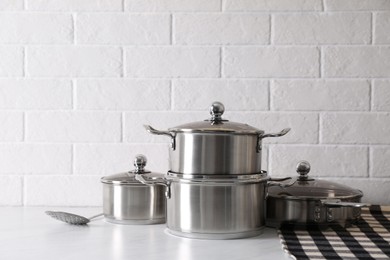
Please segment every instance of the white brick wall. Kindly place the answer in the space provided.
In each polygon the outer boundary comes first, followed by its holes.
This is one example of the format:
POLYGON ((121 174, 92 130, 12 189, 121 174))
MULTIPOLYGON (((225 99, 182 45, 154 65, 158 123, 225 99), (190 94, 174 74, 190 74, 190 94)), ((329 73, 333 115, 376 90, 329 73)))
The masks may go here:
POLYGON ((26 205, 101 206, 101 176, 131 170, 133 157, 140 152, 149 158, 148 169, 165 173, 169 166, 169 138, 147 134, 142 125, 147 124, 162 129, 208 118, 208 106, 215 100, 223 101, 227 110, 225 118, 250 124, 271 133, 291 126, 291 132, 284 137, 264 139, 263 166, 273 176, 295 176, 295 163, 306 158, 312 165, 312 175, 337 181, 363 190, 365 202, 390 204, 388 191, 390 177, 390 0, 61 0, 1 0, 0 5, 0 176, 0 205, 22 206, 26 205))

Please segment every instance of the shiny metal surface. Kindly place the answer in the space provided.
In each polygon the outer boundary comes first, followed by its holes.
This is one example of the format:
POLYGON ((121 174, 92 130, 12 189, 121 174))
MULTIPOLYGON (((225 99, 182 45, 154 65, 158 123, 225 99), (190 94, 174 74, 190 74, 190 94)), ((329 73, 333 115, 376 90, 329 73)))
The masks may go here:
POLYGON ((146 130, 153 134, 160 135, 165 135, 170 137, 173 149, 170 149, 170 170, 177 173, 186 174, 198 174, 202 175, 215 174, 253 174, 261 171, 261 163, 262 139, 269 137, 278 137, 286 134, 291 130, 288 128, 284 129, 278 133, 264 134, 264 131, 242 123, 231 122, 221 118, 225 107, 219 102, 214 102, 210 109, 211 115, 211 119, 202 121, 189 123, 171 128, 167 131, 157 130, 150 126, 145 126, 146 130))
POLYGON ((142 184, 138 185, 123 185, 103 184, 103 212, 107 221, 115 223, 126 224, 146 224, 165 223, 166 205, 166 201, 164 193, 164 188, 160 186, 147 186, 142 184))
POLYGON ((98 214, 88 218, 83 216, 67 212, 57 211, 45 211, 45 213, 53 218, 66 223, 73 225, 85 225, 87 224, 92 220, 103 215, 103 213, 98 214))
POLYGON ((165 175, 150 172, 145 169, 147 158, 143 155, 137 155, 134 160, 135 170, 127 172, 104 177, 100 180, 103 184, 103 211, 105 218, 108 222, 123 224, 150 224, 165 223, 166 207, 165 188, 161 186, 148 186, 140 182, 135 178, 138 176, 148 176, 149 179, 161 179, 165 175))
POLYGON ((182 133, 181 133, 176 134, 176 150, 170 150, 170 170, 177 173, 188 174, 247 174, 256 173, 261 171, 261 151, 256 153, 257 135, 241 135, 219 134, 182 133))
MULTIPOLYGON (((359 219, 361 210, 360 208, 346 207, 328 207, 322 204, 320 200, 301 200, 281 198, 267 197, 266 218, 266 225, 270 227, 278 227, 284 224, 292 224, 304 226, 311 225, 326 226, 330 224, 335 223, 342 225, 346 225, 359 219)), ((360 202, 360 198, 349 201, 358 203, 360 202)))
POLYGON ((184 237, 208 239, 223 239, 240 238, 259 235, 265 223, 264 205, 265 201, 265 191, 266 181, 262 181, 253 183, 214 183, 212 184, 183 181, 178 178, 171 180, 170 184, 171 190, 171 198, 167 200, 167 226, 171 233, 184 237))
POLYGON ((154 187, 160 187, 164 181, 170 195, 167 200, 167 226, 170 233, 184 237, 206 239, 227 239, 248 237, 259 235, 265 223, 265 191, 268 178, 266 172, 262 172, 258 174, 233 176, 222 178, 219 176, 215 178, 206 175, 200 176, 193 175, 191 176, 169 172, 167 176, 159 180, 155 180, 147 179, 142 176, 135 176, 139 181, 147 185, 154 185, 154 187))
POLYGON ((360 216, 360 208, 367 205, 360 203, 363 193, 359 190, 333 182, 322 180, 317 180, 308 176, 311 167, 307 161, 302 161, 297 164, 296 170, 300 176, 296 178, 295 183, 289 186, 273 186, 268 189, 266 212, 266 225, 272 227, 278 227, 284 224, 292 224, 304 226, 311 225, 325 226, 335 223, 344 225, 357 220, 360 216))

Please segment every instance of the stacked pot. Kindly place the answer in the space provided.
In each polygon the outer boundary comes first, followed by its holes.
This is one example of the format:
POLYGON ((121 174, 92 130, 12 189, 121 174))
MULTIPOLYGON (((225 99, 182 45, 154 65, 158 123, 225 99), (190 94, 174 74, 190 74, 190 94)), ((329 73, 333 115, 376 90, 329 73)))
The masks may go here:
POLYGON ((276 137, 285 135, 290 129, 285 129, 278 133, 270 134, 246 124, 231 122, 222 118, 224 111, 224 105, 215 101, 210 108, 211 119, 190 123, 171 128, 166 131, 160 131, 148 126, 144 126, 151 134, 166 135, 171 139, 170 158, 170 169, 163 179, 152 179, 140 174, 134 177, 139 181, 148 185, 162 185, 166 186, 167 206, 167 227, 169 232, 175 235, 193 238, 220 239, 241 238, 259 235, 265 224, 265 204, 266 188, 270 183, 270 179, 265 171, 261 170, 262 139, 269 137, 276 137))

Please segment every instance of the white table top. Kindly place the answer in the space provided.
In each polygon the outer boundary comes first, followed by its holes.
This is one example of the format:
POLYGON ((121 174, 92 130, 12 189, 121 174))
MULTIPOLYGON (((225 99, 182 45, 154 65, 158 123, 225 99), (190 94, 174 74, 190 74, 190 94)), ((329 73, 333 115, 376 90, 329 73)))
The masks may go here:
POLYGON ((232 240, 203 240, 182 238, 167 234, 165 225, 121 225, 108 223, 102 218, 93 221, 86 226, 74 226, 60 222, 47 216, 43 211, 50 210, 67 211, 88 217, 100 213, 101 208, 63 208, 47 207, 43 208, 15 207, 0 208, 1 217, 0 228, 0 259, 53 259, 57 260, 66 259, 106 260, 110 259, 139 259, 143 260, 150 259, 184 260, 201 259, 209 260, 216 259, 227 259, 231 260, 238 259, 290 259, 283 251, 275 229, 266 228, 263 234, 258 237, 232 240))

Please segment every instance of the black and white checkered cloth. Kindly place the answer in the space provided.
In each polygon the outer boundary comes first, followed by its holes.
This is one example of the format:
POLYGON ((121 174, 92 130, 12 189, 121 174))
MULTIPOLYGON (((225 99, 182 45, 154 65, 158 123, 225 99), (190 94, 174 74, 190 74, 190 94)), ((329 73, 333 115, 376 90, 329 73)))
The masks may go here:
POLYGON ((390 206, 382 206, 375 205, 362 209, 362 218, 357 224, 347 228, 338 225, 332 226, 325 230, 321 230, 317 228, 312 228, 305 230, 300 230, 296 229, 292 226, 283 226, 279 231, 279 235, 284 250, 294 259, 374 259, 390 259, 390 206))

